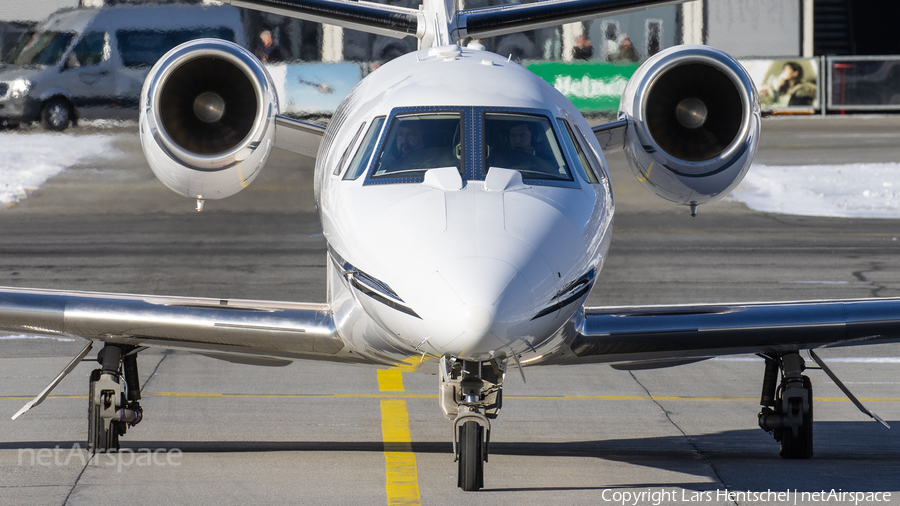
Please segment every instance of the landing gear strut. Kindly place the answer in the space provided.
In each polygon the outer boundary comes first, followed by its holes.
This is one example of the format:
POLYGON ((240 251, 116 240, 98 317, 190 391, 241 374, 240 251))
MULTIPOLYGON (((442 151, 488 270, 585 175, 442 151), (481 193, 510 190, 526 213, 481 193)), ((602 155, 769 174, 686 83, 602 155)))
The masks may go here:
POLYGON ((142 420, 142 409, 139 404, 140 392, 135 347, 111 345, 107 344, 100 352, 97 359, 102 368, 92 371, 89 385, 88 428, 88 450, 93 453, 101 453, 119 450, 119 437, 126 433, 127 427, 135 425, 142 420))
POLYGON ((502 405, 502 383, 506 369, 505 361, 493 360, 486 362, 466 361, 444 356, 441 360, 440 389, 440 400, 442 409, 446 417, 452 421, 453 446, 455 458, 458 463, 458 486, 465 491, 474 491, 483 488, 483 477, 484 463, 488 461, 488 454, 490 438, 490 419, 496 418, 502 405))
POLYGON ((813 395, 811 383, 808 377, 801 374, 805 368, 803 359, 798 352, 788 352, 775 359, 767 357, 763 388, 760 405, 764 406, 759 414, 759 425, 781 443, 780 455, 787 459, 807 459, 813 456, 813 395), (776 390, 776 384, 779 367, 781 371, 781 381, 776 390))

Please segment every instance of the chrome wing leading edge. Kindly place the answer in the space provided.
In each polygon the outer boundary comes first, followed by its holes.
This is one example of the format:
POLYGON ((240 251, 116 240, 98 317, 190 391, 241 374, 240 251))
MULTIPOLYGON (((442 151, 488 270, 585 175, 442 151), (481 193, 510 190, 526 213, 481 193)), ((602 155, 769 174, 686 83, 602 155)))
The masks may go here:
POLYGON ((275 132, 275 146, 282 149, 306 156, 316 158, 322 140, 326 129, 322 126, 279 115, 275 120, 276 129, 275 132))
POLYGON ((0 287, 0 330, 30 334, 74 336, 94 341, 146 347, 154 346, 186 350, 234 361, 262 365, 283 365, 292 360, 305 359, 352 363, 370 363, 362 357, 352 352, 337 335, 329 305, 282 302, 157 296, 27 289, 0 287))
POLYGON ((829 347, 884 343, 900 341, 900 298, 885 298, 763 303, 585 308, 563 330, 566 346, 541 363, 632 362, 637 369, 641 363, 651 366, 654 361, 661 366, 677 365, 720 355, 751 353, 776 354, 783 352, 829 347))

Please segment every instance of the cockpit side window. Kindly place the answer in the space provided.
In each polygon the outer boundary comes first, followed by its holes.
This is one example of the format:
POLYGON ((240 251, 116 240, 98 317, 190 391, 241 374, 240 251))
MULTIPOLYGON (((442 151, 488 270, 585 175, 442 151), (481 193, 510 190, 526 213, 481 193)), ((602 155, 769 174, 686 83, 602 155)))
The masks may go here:
POLYGON ((579 128, 572 128, 575 132, 576 136, 580 143, 586 156, 590 162, 589 167, 593 167, 595 176, 599 179, 601 183, 608 185, 608 169, 598 156, 597 152, 592 149, 588 140, 584 132, 579 128))
POLYGON ((599 182, 591 167, 591 165, 585 153, 574 134, 568 122, 562 119, 558 119, 565 145, 569 151, 570 157, 573 161, 574 170, 588 183, 595 184, 599 182))
POLYGON ((393 119, 381 151, 378 156, 370 178, 422 178, 428 169, 454 167, 462 174, 464 169, 463 159, 464 155, 462 114, 458 112, 438 112, 400 115, 393 119))
POLYGON ((380 133, 385 120, 385 116, 381 116, 374 119, 350 164, 343 178, 345 180, 355 180, 364 172, 375 148, 380 133))
POLYGON ((348 145, 335 168, 333 174, 336 176, 338 176, 343 168, 346 161, 356 144, 356 142, 365 127, 366 123, 364 121, 362 124, 354 135, 351 141, 348 145))
POLYGON ((484 113, 484 175, 493 167, 517 170, 521 173, 523 179, 556 181, 574 181, 549 119, 543 116, 509 113, 484 113))

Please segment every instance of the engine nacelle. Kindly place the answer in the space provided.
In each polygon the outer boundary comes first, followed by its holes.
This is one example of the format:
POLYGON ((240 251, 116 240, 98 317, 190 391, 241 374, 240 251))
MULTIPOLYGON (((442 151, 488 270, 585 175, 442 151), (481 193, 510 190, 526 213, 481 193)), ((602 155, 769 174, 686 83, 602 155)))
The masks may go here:
POLYGON ((760 129, 759 99, 754 85, 744 68, 727 54, 707 46, 687 45, 670 48, 655 55, 642 64, 629 81, 621 99, 619 116, 628 120, 624 152, 637 178, 648 190, 665 199, 679 204, 698 205, 723 197, 739 184, 749 169, 758 144, 760 129))
POLYGON ((275 117, 278 113, 277 95, 270 76, 256 57, 238 45, 218 39, 200 39, 179 45, 167 53, 156 63, 145 80, 140 99, 140 135, 144 154, 156 176, 170 189, 187 197, 201 199, 219 199, 234 195, 253 181, 268 158, 274 143, 275 117))

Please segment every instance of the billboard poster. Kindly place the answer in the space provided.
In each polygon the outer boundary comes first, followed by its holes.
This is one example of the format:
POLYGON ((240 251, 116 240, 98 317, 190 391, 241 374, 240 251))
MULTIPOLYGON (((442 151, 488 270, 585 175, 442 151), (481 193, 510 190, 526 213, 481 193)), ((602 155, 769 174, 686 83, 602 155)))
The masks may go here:
POLYGON ((581 112, 614 112, 618 110, 621 96, 629 79, 639 67, 637 63, 622 64, 583 62, 551 62, 535 61, 522 64, 528 69, 552 85, 570 100, 581 112))
POLYGON ((265 65, 273 79, 278 97, 281 112, 290 115, 301 116, 331 115, 339 104, 360 81, 362 77, 362 67, 356 63, 323 63, 291 64, 278 63, 265 65))
POLYGON ((820 76, 819 60, 815 58, 797 58, 795 59, 743 59, 739 62, 745 67, 758 90, 762 109, 772 111, 811 110, 820 108, 819 92, 820 76))

